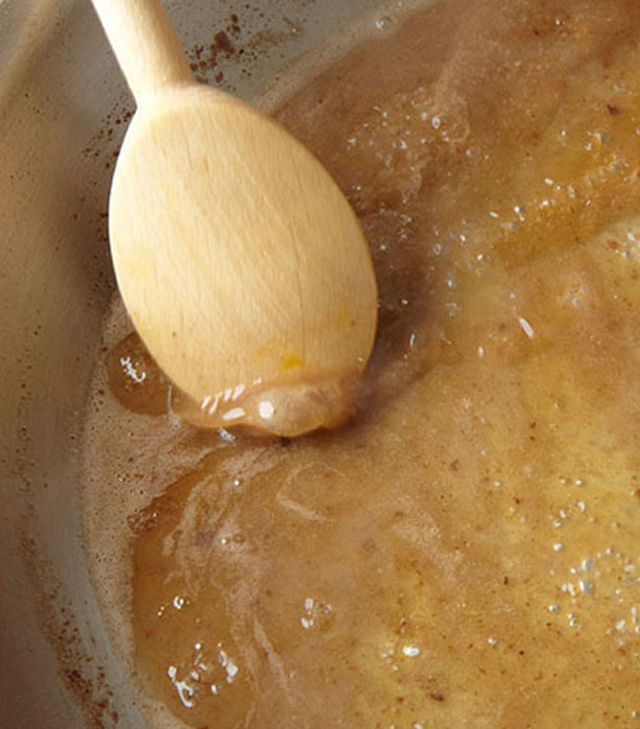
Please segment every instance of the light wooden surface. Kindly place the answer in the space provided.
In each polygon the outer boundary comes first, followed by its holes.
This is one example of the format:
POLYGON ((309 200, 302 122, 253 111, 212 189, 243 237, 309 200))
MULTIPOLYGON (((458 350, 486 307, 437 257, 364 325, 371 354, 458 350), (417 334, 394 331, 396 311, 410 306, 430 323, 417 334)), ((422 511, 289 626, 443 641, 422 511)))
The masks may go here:
POLYGON ((109 225, 112 255, 121 294, 136 328, 162 368, 177 385, 199 403, 234 388, 239 402, 262 390, 291 385, 353 380, 364 368, 372 349, 377 319, 375 279, 369 251, 356 218, 340 190, 318 161, 284 130, 246 104, 195 81, 159 2, 155 0, 92 0, 138 104, 117 163, 110 200, 109 225))

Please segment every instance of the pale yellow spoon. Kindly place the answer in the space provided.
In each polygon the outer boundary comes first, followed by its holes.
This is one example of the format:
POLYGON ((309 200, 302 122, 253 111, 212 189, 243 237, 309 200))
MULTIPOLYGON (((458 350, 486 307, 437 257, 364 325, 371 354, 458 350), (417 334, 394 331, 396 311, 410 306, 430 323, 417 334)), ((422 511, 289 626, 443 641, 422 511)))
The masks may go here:
POLYGON ((353 211, 329 174, 299 142, 265 116, 231 96, 196 82, 159 0, 92 0, 138 105, 128 130, 116 166, 109 206, 110 245, 120 292, 137 330, 162 369, 189 398, 181 397, 183 415, 195 422, 212 426, 245 424, 285 436, 340 424, 348 413, 351 390, 363 371, 373 346, 377 317, 377 289, 369 250, 353 211))

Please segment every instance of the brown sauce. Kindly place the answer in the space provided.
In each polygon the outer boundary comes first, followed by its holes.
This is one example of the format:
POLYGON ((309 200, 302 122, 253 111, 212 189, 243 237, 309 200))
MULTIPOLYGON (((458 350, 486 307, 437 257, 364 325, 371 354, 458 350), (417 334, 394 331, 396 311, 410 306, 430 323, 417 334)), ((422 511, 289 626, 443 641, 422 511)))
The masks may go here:
POLYGON ((371 244, 381 293, 380 330, 357 418, 341 430, 292 441, 258 441, 182 428, 169 417, 153 417, 168 388, 132 337, 118 301, 105 327, 104 341, 114 352, 95 374, 94 390, 109 380, 114 396, 87 417, 87 533, 108 625, 141 689, 151 720, 160 726, 291 728, 486 729, 629 726, 640 718, 640 257, 640 7, 636 1, 446 0, 413 13, 406 23, 391 17, 372 29, 372 36, 280 103, 276 116, 319 156, 349 195, 371 244))

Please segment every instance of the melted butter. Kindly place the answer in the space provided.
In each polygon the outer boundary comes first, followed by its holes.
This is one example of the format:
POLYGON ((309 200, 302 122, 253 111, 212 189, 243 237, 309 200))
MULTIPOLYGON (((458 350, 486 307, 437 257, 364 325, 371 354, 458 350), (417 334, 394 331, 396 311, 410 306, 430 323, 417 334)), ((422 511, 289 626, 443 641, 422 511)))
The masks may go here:
POLYGON ((183 422, 202 428, 239 428, 246 434, 257 436, 274 436, 293 437, 323 428, 335 428, 345 423, 353 415, 356 381, 352 378, 331 378, 320 381, 304 380, 292 385, 274 387, 264 384, 247 388, 241 385, 209 397, 198 403, 170 383, 136 333, 132 332, 115 345, 109 355, 109 386, 119 403, 132 412, 154 415, 165 415, 168 410, 183 422))
POLYGON ((114 634, 154 703, 153 723, 211 727, 437 727, 441 729, 629 725, 640 716, 640 373, 640 217, 640 92, 637 2, 557 2, 450 2, 416 12, 406 24, 373 37, 284 102, 277 116, 320 156, 350 196, 372 245, 381 295, 380 331, 356 419, 348 428, 295 441, 262 442, 177 429, 166 421, 111 408, 93 415, 94 447, 86 457, 95 482, 87 492, 88 537, 100 555, 93 569, 114 634), (114 620, 125 600, 131 605, 131 616, 114 620))
POLYGON ((202 428, 240 428, 246 434, 257 436, 274 436, 293 437, 323 428, 334 428, 344 424, 353 414, 357 380, 353 377, 335 377, 322 380, 303 380, 291 385, 274 387, 261 382, 247 388, 243 384, 206 398, 198 403, 170 383, 136 333, 132 332, 114 346, 108 357, 108 378, 110 389, 120 404, 132 412, 154 415, 165 415, 168 410, 183 422, 202 428))
POLYGON ((161 415, 166 413, 169 393, 169 383, 136 333, 131 333, 118 342, 111 350, 108 357, 108 379, 110 390, 124 407, 134 412, 152 415, 161 415))
POLYGON ((172 411, 183 421, 202 428, 240 428, 246 433, 258 436, 272 436, 295 437, 324 428, 329 430, 345 423, 353 413, 357 376, 347 377, 326 377, 322 380, 309 378, 286 385, 275 386, 262 382, 247 388, 243 385, 206 397, 199 404, 180 391, 174 390, 171 402, 172 411))

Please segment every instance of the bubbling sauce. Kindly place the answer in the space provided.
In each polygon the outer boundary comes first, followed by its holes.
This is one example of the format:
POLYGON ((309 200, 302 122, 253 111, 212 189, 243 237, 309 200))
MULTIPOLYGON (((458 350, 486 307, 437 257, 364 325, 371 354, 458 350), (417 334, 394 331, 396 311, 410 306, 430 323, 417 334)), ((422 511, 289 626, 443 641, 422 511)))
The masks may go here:
POLYGON ((112 392, 88 414, 86 520, 95 581, 112 637, 137 681, 152 724, 159 726, 294 728, 490 729, 629 726, 640 717, 640 213, 640 7, 636 0, 512 0, 443 0, 402 18, 391 13, 371 22, 371 35, 278 101, 276 117, 318 155, 350 198, 371 244, 380 290, 380 329, 356 420, 339 430, 295 440, 254 441, 225 431, 200 433, 157 415, 169 389, 131 331, 118 300, 105 325, 104 342, 113 353, 97 368, 93 388, 112 392))

